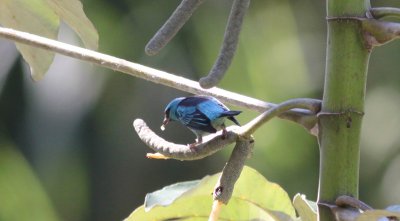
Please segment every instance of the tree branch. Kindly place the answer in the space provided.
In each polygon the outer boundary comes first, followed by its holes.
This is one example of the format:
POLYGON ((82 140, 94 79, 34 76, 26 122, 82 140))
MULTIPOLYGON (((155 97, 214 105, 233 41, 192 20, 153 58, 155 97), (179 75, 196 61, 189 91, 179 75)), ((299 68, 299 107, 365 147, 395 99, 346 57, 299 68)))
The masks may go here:
POLYGON ((366 45, 368 49, 373 47, 382 45, 387 43, 393 40, 400 38, 400 24, 398 23, 393 22, 381 21, 373 19, 364 19, 366 20, 362 20, 362 26, 364 33, 364 37, 366 41, 366 45))
POLYGON ((165 23, 157 32, 153 37, 148 43, 145 48, 146 54, 150 55, 154 55, 158 53, 176 34, 188 20, 196 9, 200 5, 205 1, 203 0, 182 0, 181 4, 179 5, 170 17, 165 23))
POLYGON ((228 161, 224 168, 217 184, 214 190, 213 194, 214 200, 227 204, 231 197, 234 189, 234 186, 239 177, 244 166, 246 160, 250 155, 253 149, 254 145, 254 139, 250 138, 246 140, 239 139, 236 144, 228 161))
POLYGON ((236 141, 238 137, 235 132, 229 131, 227 132, 226 137, 222 137, 221 133, 218 133, 203 137, 204 142, 195 146, 196 147, 191 148, 187 145, 177 144, 167 141, 160 137, 151 130, 142 119, 136 119, 133 124, 134 127, 139 137, 145 144, 156 152, 163 156, 158 155, 157 159, 162 159, 171 158, 179 160, 196 160, 201 159, 210 155, 222 149, 226 146, 236 141))
POLYGON ((211 88, 217 85, 223 77, 230 65, 233 59, 237 46, 239 40, 239 36, 244 18, 246 12, 250 4, 250 0, 235 0, 232 7, 224 36, 224 40, 217 59, 208 75, 208 76, 201 78, 199 82, 202 88, 211 88))
POLYGON ((376 8, 371 8, 369 11, 373 18, 377 19, 388 18, 386 17, 400 18, 400 10, 399 8, 387 7, 374 7, 376 8))
MULTIPOLYGON (((81 60, 89 62, 106 68, 125 73, 132 76, 141 78, 148 81, 170 87, 193 94, 206 95, 215 97, 225 103, 261 112, 263 112, 276 106, 276 104, 266 102, 236 93, 218 88, 213 88, 208 90, 201 88, 197 82, 178 76, 138 64, 122 59, 83 48, 42 37, 28 33, 6 28, 0 27, 0 37, 2 37, 16 42, 51 51, 81 60)), ((285 119, 301 124, 308 130, 312 129, 317 122, 315 113, 302 109, 296 109, 283 113, 278 117, 285 119)))
MULTIPOLYGON (((261 126, 272 118, 277 116, 282 113, 294 108, 300 108, 307 109, 314 113, 319 113, 321 106, 321 101, 319 100, 304 98, 299 98, 295 99, 288 100, 266 111, 245 125, 241 127, 239 133, 238 131, 239 136, 244 137, 248 137, 252 134, 261 126)), ((314 130, 315 135, 318 134, 314 130)))

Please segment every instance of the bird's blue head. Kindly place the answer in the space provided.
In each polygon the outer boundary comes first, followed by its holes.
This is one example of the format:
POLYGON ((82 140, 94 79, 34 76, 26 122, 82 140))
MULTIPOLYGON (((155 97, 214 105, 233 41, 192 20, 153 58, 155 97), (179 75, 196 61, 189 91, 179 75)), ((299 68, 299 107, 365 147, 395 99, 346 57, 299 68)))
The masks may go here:
POLYGON ((179 97, 181 98, 176 98, 169 103, 166 107, 164 111, 164 118, 163 123, 161 127, 162 130, 164 130, 166 125, 171 121, 176 121, 178 120, 176 114, 176 110, 179 104, 185 97, 179 97))

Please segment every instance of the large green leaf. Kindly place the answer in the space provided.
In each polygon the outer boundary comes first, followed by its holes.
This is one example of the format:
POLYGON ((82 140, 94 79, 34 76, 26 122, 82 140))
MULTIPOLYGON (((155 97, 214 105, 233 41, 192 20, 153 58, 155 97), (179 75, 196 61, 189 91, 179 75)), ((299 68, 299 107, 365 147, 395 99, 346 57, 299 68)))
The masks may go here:
POLYGON ((91 22, 84 13, 82 3, 78 0, 46 0, 48 4, 57 15, 76 32, 86 47, 93 50, 97 50, 98 46, 98 39, 99 39, 97 31, 91 22))
POLYGON ((49 221, 55 221, 59 219, 50 201, 40 183, 27 162, 20 153, 13 146, 1 143, 0 144, 0 220, 12 220, 49 221))
MULTIPOLYGON (((57 38, 60 19, 70 26, 79 36, 87 48, 93 49, 97 49, 98 43, 98 35, 96 30, 84 13, 81 2, 77 0, 0 0, 0 24, 7 27, 53 39, 57 38)), ((19 51, 30 66, 32 78, 36 80, 42 79, 52 62, 54 57, 54 53, 21 44, 16 44, 19 51)))
MULTIPOLYGON (((57 16, 44 0, 0 0, 0 24, 7 27, 43 36, 52 39, 56 39, 59 25, 59 20, 57 16)), ((38 80, 42 78, 47 71, 52 62, 54 57, 54 53, 50 53, 46 51, 21 44, 15 44, 27 63, 30 65, 31 75, 34 80, 38 80)))
MULTIPOLYGON (((278 185, 267 180, 260 174, 252 168, 245 167, 239 179, 236 184, 232 197, 228 204, 221 209, 220 220, 292 220, 295 216, 295 212, 290 199, 285 191, 278 185)), ((125 221, 156 220, 168 220, 175 219, 191 221, 196 220, 207 220, 212 206, 212 195, 213 189, 220 175, 220 173, 214 175, 205 177, 196 185, 192 188, 185 189, 184 193, 180 193, 176 200, 171 204, 169 203, 170 199, 167 199, 168 203, 166 203, 161 199, 158 205, 170 205, 168 206, 155 206, 148 212, 146 212, 144 206, 137 208, 125 221)), ((173 186, 177 186, 177 183, 167 188, 163 188, 171 190, 173 186)))

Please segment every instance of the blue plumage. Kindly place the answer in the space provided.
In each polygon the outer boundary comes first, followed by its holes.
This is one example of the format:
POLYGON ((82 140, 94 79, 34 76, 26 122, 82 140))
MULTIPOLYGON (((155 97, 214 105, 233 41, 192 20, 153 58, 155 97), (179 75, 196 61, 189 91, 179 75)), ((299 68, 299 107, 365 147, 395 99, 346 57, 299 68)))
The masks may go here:
POLYGON ((165 117, 163 122, 162 129, 167 125, 169 121, 178 121, 187 127, 195 133, 197 137, 197 142, 190 146, 203 142, 202 141, 202 136, 207 133, 215 133, 222 128, 224 134, 226 133, 225 126, 225 118, 227 118, 236 124, 239 125, 238 121, 233 117, 241 113, 241 111, 231 111, 223 104, 215 98, 207 96, 193 96, 191 97, 182 97, 172 100, 165 109, 165 117))

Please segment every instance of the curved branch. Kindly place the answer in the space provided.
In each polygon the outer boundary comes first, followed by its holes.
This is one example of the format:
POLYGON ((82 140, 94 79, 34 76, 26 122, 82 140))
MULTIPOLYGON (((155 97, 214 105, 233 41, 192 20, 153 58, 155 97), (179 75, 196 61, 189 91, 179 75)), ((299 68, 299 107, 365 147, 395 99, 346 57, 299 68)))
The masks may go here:
POLYGON ((238 132, 239 136, 244 137, 248 137, 255 132, 258 128, 271 119, 281 114, 282 113, 294 108, 301 108, 309 110, 314 113, 319 113, 321 106, 321 102, 320 100, 304 98, 298 98, 294 99, 288 100, 268 110, 257 117, 245 125, 241 127, 240 131, 238 132))
POLYGON ((387 7, 374 7, 376 8, 371 8, 369 11, 373 18, 377 19, 388 18, 386 17, 400 18, 400 10, 399 8, 387 7))
POLYGON ((210 72, 206 77, 201 78, 199 82, 202 88, 211 88, 217 85, 223 77, 231 63, 235 54, 244 17, 250 3, 250 0, 235 0, 232 7, 224 36, 224 40, 217 59, 210 72))
POLYGON ((363 211, 372 210, 373 208, 365 203, 355 198, 350 196, 349 196, 344 195, 340 196, 336 199, 335 204, 340 207, 352 207, 363 211))
POLYGON ((200 5, 205 1, 203 0, 183 0, 170 17, 165 23, 157 32, 153 37, 148 43, 145 48, 146 54, 150 55, 154 55, 158 53, 176 34, 188 20, 196 9, 200 5))
POLYGON ((205 137, 202 139, 208 140, 191 148, 187 145, 176 144, 171 142, 169 142, 160 137, 151 130, 142 119, 136 119, 133 124, 134 127, 139 137, 145 144, 156 152, 161 154, 167 158, 171 158, 179 160, 194 160, 201 159, 210 155, 222 149, 226 146, 236 141, 238 137, 236 133, 228 131, 225 138, 222 137, 221 133, 213 134, 205 137))
POLYGON ((254 140, 250 138, 246 140, 238 140, 227 163, 223 169, 221 176, 214 190, 213 194, 214 200, 227 204, 231 197, 234 189, 234 186, 240 175, 245 163, 245 161, 250 155, 253 149, 254 145, 254 140))
MULTIPOLYGON (((266 102, 253 98, 218 88, 214 88, 207 90, 201 88, 197 82, 159 70, 148 67, 122 59, 83 48, 24 32, 18 31, 12 29, 0 27, 0 36, 7 39, 20 43, 32 46, 61 54, 98 65, 106 68, 125 73, 132 76, 141 78, 148 81, 170 87, 193 94, 213 96, 225 103, 261 112, 263 112, 276 106, 276 104, 266 102)), ((285 119, 298 123, 302 125, 309 130, 315 126, 316 122, 316 115, 308 110, 299 109, 295 109, 281 114, 279 117, 285 119)))
POLYGON ((379 46, 387 43, 393 40, 400 38, 400 23, 381 21, 373 19, 364 19, 366 20, 362 20, 362 26, 364 33, 364 37, 366 41, 366 44, 367 48, 371 48, 375 46, 379 46))

